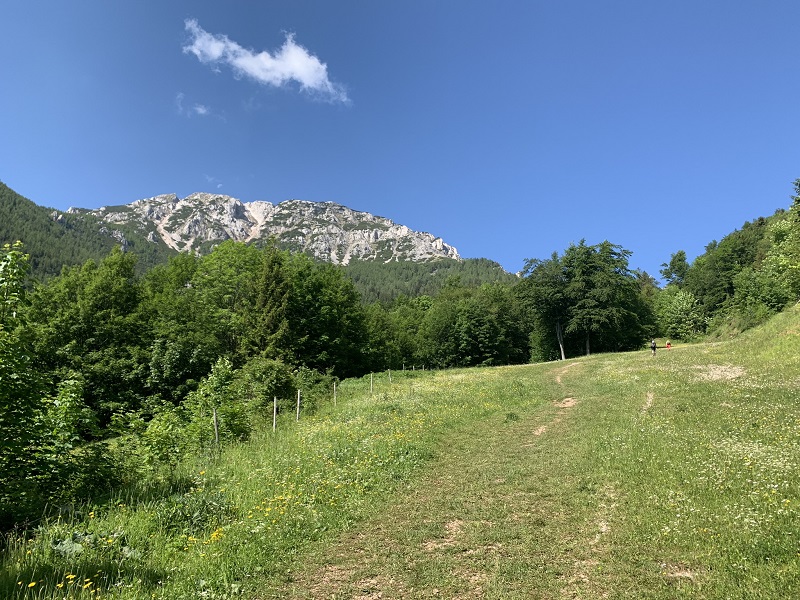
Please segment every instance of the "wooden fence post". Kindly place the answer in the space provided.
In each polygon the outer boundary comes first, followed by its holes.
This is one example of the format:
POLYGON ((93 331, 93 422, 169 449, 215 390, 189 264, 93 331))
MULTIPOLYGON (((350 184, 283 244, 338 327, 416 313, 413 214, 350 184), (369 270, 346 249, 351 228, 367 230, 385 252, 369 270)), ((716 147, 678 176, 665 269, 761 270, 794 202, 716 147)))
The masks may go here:
POLYGON ((276 430, 277 410, 277 398, 278 397, 274 396, 273 403, 273 432, 277 431, 276 430))
POLYGON ((219 424, 217 411, 216 407, 213 407, 213 423, 215 440, 215 444, 218 450, 219 448, 219 424))
POLYGON ((301 396, 301 392, 298 388, 297 400, 296 417, 296 421, 299 421, 300 411, 300 405, 301 399, 300 401, 301 396))

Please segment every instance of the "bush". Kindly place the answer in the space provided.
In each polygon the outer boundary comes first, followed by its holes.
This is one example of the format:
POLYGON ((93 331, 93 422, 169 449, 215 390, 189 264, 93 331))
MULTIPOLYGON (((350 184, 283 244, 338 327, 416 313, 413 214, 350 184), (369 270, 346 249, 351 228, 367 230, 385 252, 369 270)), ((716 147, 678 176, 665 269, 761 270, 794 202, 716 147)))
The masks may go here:
POLYGON ((65 471, 67 475, 60 483, 59 494, 53 499, 65 503, 95 500, 100 496, 111 493, 114 488, 121 483, 122 478, 119 466, 113 459, 104 441, 82 446, 71 451, 68 457, 65 471))
POLYGON ((187 428, 191 442, 201 451, 209 450, 215 443, 217 434, 220 441, 243 440, 248 438, 252 428, 246 407, 233 391, 232 386, 236 372, 227 358, 220 358, 208 376, 200 384, 197 390, 189 394, 184 404, 185 414, 189 422, 187 428), (215 431, 214 413, 217 417, 217 430, 215 431))
POLYGON ((301 391, 301 404, 302 410, 308 414, 314 414, 325 399, 326 400, 332 396, 333 383, 335 379, 331 374, 323 374, 305 367, 301 367, 294 374, 295 388, 301 391))
POLYGON ((278 360, 256 357, 247 362, 235 375, 231 387, 232 393, 242 401, 254 415, 271 415, 273 408, 273 399, 278 398, 282 410, 292 410, 296 396, 296 385, 294 377, 288 365, 278 360))
POLYGON ((141 445, 144 463, 155 471, 162 466, 167 466, 172 474, 186 451, 189 444, 186 435, 186 425, 176 412, 172 410, 166 410, 154 416, 141 436, 141 445))

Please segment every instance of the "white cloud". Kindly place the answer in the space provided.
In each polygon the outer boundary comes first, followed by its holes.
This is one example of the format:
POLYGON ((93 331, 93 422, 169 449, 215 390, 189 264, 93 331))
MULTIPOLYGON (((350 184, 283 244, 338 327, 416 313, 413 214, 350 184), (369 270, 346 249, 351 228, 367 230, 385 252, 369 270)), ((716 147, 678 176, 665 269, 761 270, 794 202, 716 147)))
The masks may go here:
POLYGON ((276 87, 282 87, 293 81, 298 83, 303 91, 333 102, 349 103, 349 99, 344 89, 329 79, 326 65, 295 42, 293 34, 287 34, 285 43, 274 55, 266 51, 257 53, 241 46, 224 35, 207 33, 194 19, 187 19, 185 23, 186 30, 191 34, 190 42, 182 48, 184 52, 193 54, 203 63, 215 67, 219 64, 228 65, 237 76, 245 76, 265 85, 276 87))

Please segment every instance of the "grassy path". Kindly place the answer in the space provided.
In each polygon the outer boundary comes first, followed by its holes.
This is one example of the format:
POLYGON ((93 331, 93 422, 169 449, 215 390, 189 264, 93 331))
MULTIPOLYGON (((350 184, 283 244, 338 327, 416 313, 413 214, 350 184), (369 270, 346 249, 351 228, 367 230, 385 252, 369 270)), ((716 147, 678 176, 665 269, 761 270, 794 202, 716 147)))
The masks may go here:
MULTIPOLYGON (((546 398, 532 398, 525 413, 506 414, 504 421, 466 429, 449 438, 441 456, 428 473, 379 516, 359 526, 306 565, 304 572, 294 574, 283 588, 264 595, 292 598, 558 598, 600 598, 607 579, 601 567, 609 558, 608 532, 616 516, 618 496, 613 484, 590 474, 592 459, 581 439, 580 416, 584 403, 570 391, 570 379, 584 369, 580 362, 523 368, 539 370, 547 383, 546 398)), ((514 377, 520 369, 508 369, 508 376, 514 377)))

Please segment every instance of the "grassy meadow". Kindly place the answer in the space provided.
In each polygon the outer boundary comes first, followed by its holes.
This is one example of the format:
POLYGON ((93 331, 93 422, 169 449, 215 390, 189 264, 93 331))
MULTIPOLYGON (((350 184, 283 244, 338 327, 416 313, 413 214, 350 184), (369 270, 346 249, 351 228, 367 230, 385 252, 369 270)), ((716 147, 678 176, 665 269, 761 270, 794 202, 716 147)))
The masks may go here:
POLYGON ((795 308, 728 342, 673 346, 672 350, 599 355, 546 364, 511 367, 375 375, 372 393, 369 377, 343 382, 334 401, 297 423, 288 414, 273 434, 270 420, 250 442, 225 448, 219 456, 183 465, 159 486, 142 486, 96 506, 76 507, 24 534, 7 539, 0 574, 1 599, 112 598, 124 599, 413 598, 708 598, 776 599, 800 597, 800 310, 795 308))

